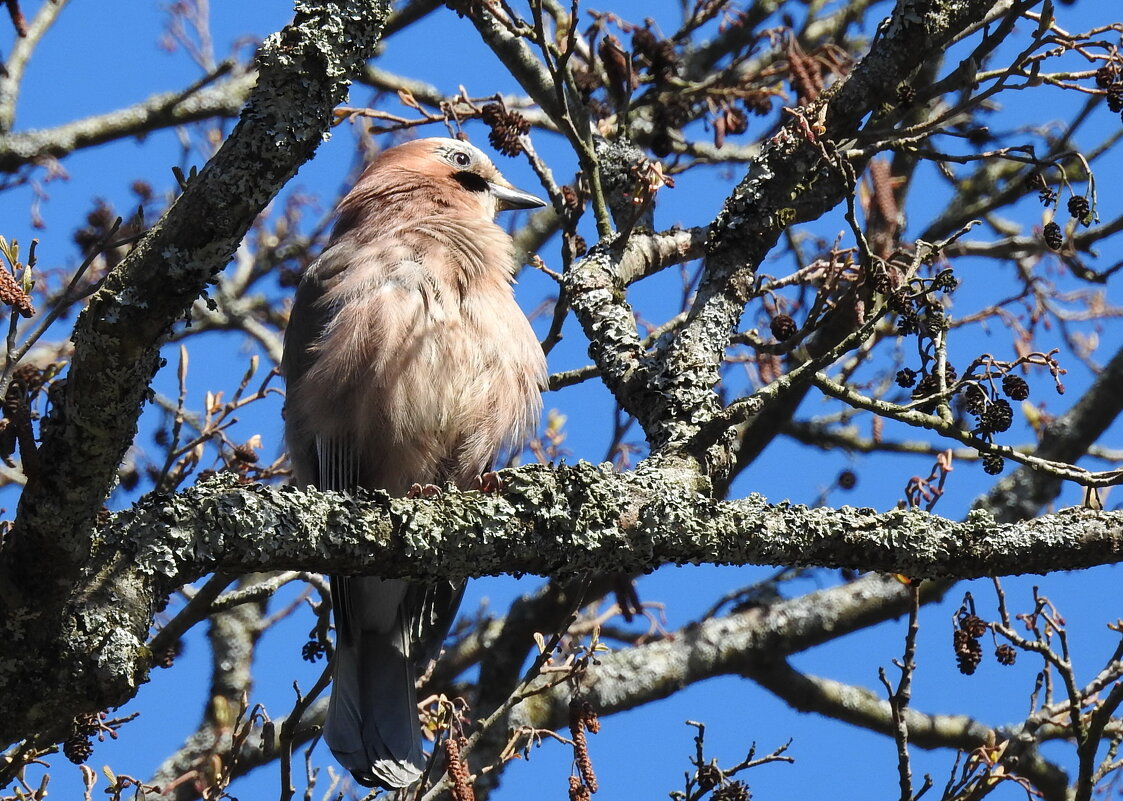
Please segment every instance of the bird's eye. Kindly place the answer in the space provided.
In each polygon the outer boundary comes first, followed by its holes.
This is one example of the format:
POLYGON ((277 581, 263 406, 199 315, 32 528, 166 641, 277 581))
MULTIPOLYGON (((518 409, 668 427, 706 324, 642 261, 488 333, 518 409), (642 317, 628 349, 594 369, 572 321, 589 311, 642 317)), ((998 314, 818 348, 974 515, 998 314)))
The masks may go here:
POLYGON ((452 159, 458 166, 465 167, 469 166, 471 162, 471 158, 467 153, 461 152, 454 152, 452 155, 452 159))

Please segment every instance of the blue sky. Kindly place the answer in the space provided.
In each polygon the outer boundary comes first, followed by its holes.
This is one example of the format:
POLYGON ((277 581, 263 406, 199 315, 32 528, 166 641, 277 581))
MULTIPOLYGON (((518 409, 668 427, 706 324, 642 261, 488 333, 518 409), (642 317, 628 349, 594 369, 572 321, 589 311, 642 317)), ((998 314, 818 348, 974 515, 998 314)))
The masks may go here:
MULTIPOLYGON (((683 720, 706 721, 708 754, 727 764, 741 760, 753 740, 764 754, 792 737, 797 765, 768 765, 746 775, 757 799, 826 795, 840 800, 896 796, 893 742, 819 717, 796 715, 752 683, 730 678, 708 681, 655 705, 609 718, 590 744, 602 785, 597 800, 660 797, 682 786, 695 732, 683 720)), ((110 15, 102 4, 74 2, 42 43, 26 76, 15 129, 46 127, 131 104, 155 92, 179 89, 199 78, 199 69, 181 49, 169 52, 159 46, 166 18, 162 3, 121 0, 110 15)), ((68 177, 43 184, 42 231, 30 228, 28 187, 0 192, 0 233, 25 243, 38 236, 40 265, 73 268, 81 260, 70 236, 99 196, 124 211, 134 202, 128 185, 143 177, 162 193, 174 187, 171 166, 201 164, 197 151, 184 156, 174 131, 73 154, 62 162, 68 177)), ((1025 712, 1036 666, 1024 655, 1013 669, 989 661, 970 679, 955 672, 949 620, 962 595, 956 590, 946 604, 923 611, 919 668, 913 694, 916 707, 929 712, 968 712, 989 723, 1018 720, 1025 712)), ((142 711, 118 741, 97 745, 90 764, 143 778, 193 729, 205 694, 208 653, 200 629, 173 671, 158 671, 126 711, 142 711)), ((844 466, 857 470, 860 484, 852 494, 832 494, 829 502, 892 508, 909 475, 927 474, 932 459, 853 458, 839 452, 820 454, 788 441, 777 441, 737 483, 734 495, 757 490, 772 500, 815 501, 844 466)), ((450 93, 462 84, 474 95, 517 90, 465 21, 442 9, 430 21, 388 43, 377 66, 430 81, 450 93)), ((1080 675, 1090 679, 1115 646, 1105 623, 1118 617, 1119 577, 1116 568, 1005 581, 1012 606, 1028 609, 1031 586, 1038 583, 1066 615, 1080 675)), ((668 568, 639 582, 641 598, 666 603, 666 625, 672 629, 704 611, 721 592, 766 576, 771 568, 668 568)), ((877 669, 900 655, 902 626, 894 622, 843 639, 792 659, 797 668, 877 689, 877 669)), ((298 657, 311 617, 303 612, 262 641, 255 698, 279 716, 291 704, 293 679, 308 688, 317 673, 298 657)), ((592 383, 547 396, 546 405, 567 414, 570 457, 601 461, 611 427, 609 396, 592 383)), ((657 226, 706 224, 717 212, 731 182, 720 169, 686 175, 660 197, 657 226)), ((212 28, 219 59, 243 36, 261 38, 290 20, 291 4, 282 0, 259 0, 253 3, 213 3, 212 28)), ((564 799, 570 759, 568 749, 550 743, 532 753, 532 764, 509 767, 497 801, 527 798, 564 799)), ((210 335, 193 343, 190 389, 197 402, 206 390, 235 388, 249 354, 210 335)), ((285 191, 331 195, 342 185, 353 162, 355 143, 347 128, 340 128, 285 191)), ((937 512, 957 518, 991 481, 976 465, 958 464, 937 512)), ((1044 104, 1036 93, 1012 100, 1001 128, 1040 123, 1042 113, 1062 118, 1069 100, 1055 91, 1044 104)), ((495 610, 538 580, 483 579, 473 583, 463 608, 470 613, 487 598, 495 610)), ((676 310, 678 278, 671 270, 634 298, 649 318, 659 321, 676 310)), ((967 305, 1010 278, 1009 266, 978 263, 959 268, 967 305)), ((241 435, 262 434, 267 452, 281 448, 279 408, 267 404, 238 424, 241 435)), ((549 356, 554 371, 587 364, 582 335, 571 319, 565 342, 549 356)), ((1033 379, 1037 397, 1062 410, 1089 380, 1087 371, 1070 359, 1067 398, 1050 397, 1045 376, 1033 379)), ((673 29, 678 3, 645 4, 633 1, 611 7, 628 20, 654 16, 673 29)), ((996 328, 961 341, 964 362, 982 348, 1009 358, 1008 332, 996 328)), ((274 796, 276 773, 266 769, 231 788, 242 799, 274 796)), ((946 196, 946 189, 918 191, 909 210, 913 234, 946 196)), ((79 797, 78 769, 58 757, 50 789, 61 797, 79 797)), ((545 278, 527 270, 519 281, 518 298, 529 311, 551 288, 545 278)), ((952 763, 950 752, 929 756, 917 750, 917 775, 930 770, 940 788, 952 763)), ((538 145, 560 179, 573 174, 574 160, 545 136, 538 145)), ((1101 169, 1101 199, 1105 218, 1120 211, 1108 176, 1121 167, 1117 155, 1101 169)), ((516 185, 534 190, 534 176, 519 160, 497 157, 497 164, 516 185)), ((1096 358, 1104 362, 1123 341, 1118 324, 1109 323, 1096 358)), ((1089 19, 1093 3, 1058 10, 1074 30, 1089 19)), ((174 350, 168 351, 172 365, 156 378, 158 391, 175 394, 174 350)), ((1102 246, 1100 269, 1123 258, 1117 238, 1102 246)), ((845 227, 836 213, 813 227, 828 239, 845 227)), ((835 581, 826 573, 801 580, 795 589, 808 591, 835 581)), ((1088 138, 1119 123, 1100 108, 1088 138)), ((983 581, 968 586, 992 614, 992 595, 983 581)), ((838 405, 811 397, 804 411, 824 414, 838 405)), ((10 51, 10 31, 0 24, 0 54, 10 51)), ((369 100, 369 91, 359 87, 351 100, 357 106, 369 100)), ((1060 505, 1078 503, 1079 491, 1069 488, 1060 505)), ((1040 215, 1040 207, 1022 204, 1019 214, 1040 215)), ((1118 423, 1103 442, 1119 445, 1118 423)), ((487 140, 478 127, 468 129, 480 145, 487 140)), ((11 510, 16 498, 8 491, 0 503, 11 510)), ((550 266, 557 266, 556 248, 544 254, 550 266)), ((1123 298, 1116 287, 1108 295, 1118 304, 1123 298)), ((149 436, 155 417, 143 424, 149 436)))

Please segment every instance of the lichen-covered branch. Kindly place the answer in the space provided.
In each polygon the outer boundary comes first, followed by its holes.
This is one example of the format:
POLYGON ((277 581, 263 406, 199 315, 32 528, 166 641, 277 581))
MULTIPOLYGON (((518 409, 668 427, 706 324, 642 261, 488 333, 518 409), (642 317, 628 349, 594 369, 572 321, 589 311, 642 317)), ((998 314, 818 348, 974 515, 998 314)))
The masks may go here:
MULTIPOLYGON (((835 143, 856 136, 866 115, 883 107, 894 87, 924 62, 925 54, 937 50, 987 13, 990 2, 902 2, 865 59, 818 100, 795 113, 791 122, 766 143, 710 228, 705 272, 688 319, 660 355, 658 369, 644 370, 631 310, 623 296, 624 284, 604 250, 596 250, 565 277, 569 299, 590 340, 590 353, 621 405, 641 420, 653 448, 680 447, 720 411, 715 387, 719 384, 722 355, 751 294, 756 269, 789 223, 815 218, 840 203, 852 189, 852 181, 828 156, 835 143)), ((719 447, 704 455, 710 474, 719 479, 732 468, 732 456, 719 447)))
POLYGON ((6 742, 63 726, 78 712, 116 705, 130 697, 144 677, 150 658, 143 651, 143 634, 157 599, 138 586, 119 586, 86 568, 95 544, 94 519, 115 478, 117 467, 133 439, 149 382, 159 366, 159 349, 176 319, 181 319, 215 273, 223 269, 259 212, 318 146, 330 124, 334 107, 345 98, 349 80, 372 54, 390 4, 340 0, 315 4, 299 1, 293 23, 267 39, 258 54, 258 82, 236 128, 209 163, 185 185, 184 193, 105 280, 74 327, 74 354, 64 386, 41 428, 40 473, 28 483, 20 500, 16 525, 0 552, 0 618, 0 709, 6 742))
POLYGON ((519 573, 560 576, 602 570, 640 572, 665 564, 715 563, 846 567, 922 577, 971 577, 1050 572, 1113 563, 1123 558, 1123 513, 1072 509, 1018 523, 1000 524, 979 510, 960 523, 915 510, 829 509, 767 503, 761 496, 718 502, 699 490, 676 469, 664 472, 649 466, 621 475, 604 466, 580 464, 554 467, 528 466, 504 473, 505 488, 498 494, 448 492, 436 500, 391 499, 375 494, 361 498, 307 490, 230 486, 217 478, 169 498, 151 498, 119 516, 102 534, 115 559, 126 553, 134 571, 172 587, 215 570, 233 573, 292 568, 425 579, 519 573))

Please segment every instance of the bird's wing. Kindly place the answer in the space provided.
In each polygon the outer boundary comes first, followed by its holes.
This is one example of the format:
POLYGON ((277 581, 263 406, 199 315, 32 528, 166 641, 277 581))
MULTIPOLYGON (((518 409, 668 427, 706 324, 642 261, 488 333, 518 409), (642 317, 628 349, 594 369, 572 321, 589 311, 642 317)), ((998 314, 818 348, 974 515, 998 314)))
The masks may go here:
MULTIPOLYGON (((315 362, 313 347, 331 321, 332 310, 321 302, 330 279, 344 268, 343 260, 329 248, 314 262, 310 265, 298 287, 285 331, 282 367, 290 399, 300 386, 306 374, 315 362), (328 269, 328 265, 338 265, 337 269, 328 269)), ((315 422, 303 419, 299 411, 290 404, 286 404, 286 437, 296 485, 311 485, 324 489, 352 489, 354 485, 324 484, 320 475, 322 444, 325 452, 333 449, 332 443, 320 443, 315 431, 315 422)))
POLYGON ((413 585, 401 580, 385 580, 374 577, 333 576, 331 584, 337 634, 332 690, 324 730, 325 740, 337 758, 362 784, 391 788, 408 786, 419 778, 424 762, 417 705, 415 668, 410 655, 412 645, 407 621, 411 614, 408 598, 413 585))

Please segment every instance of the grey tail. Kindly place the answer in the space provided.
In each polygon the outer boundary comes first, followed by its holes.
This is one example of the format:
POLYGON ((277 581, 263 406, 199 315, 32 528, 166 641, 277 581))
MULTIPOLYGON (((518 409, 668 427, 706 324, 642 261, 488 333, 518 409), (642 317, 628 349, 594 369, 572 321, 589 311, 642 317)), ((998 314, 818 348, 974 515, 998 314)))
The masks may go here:
MULTIPOLYGON (((410 786, 420 779, 425 764, 417 706, 416 677, 429 661, 437 657, 464 591, 464 581, 421 585, 402 580, 352 576, 332 576, 331 586, 336 635, 332 688, 323 736, 338 761, 362 784, 391 790, 410 786)), ((316 437, 319 488, 349 491, 360 485, 361 462, 353 442, 334 437, 316 437)))
POLYGON ((390 790, 410 786, 420 778, 424 764, 415 685, 416 677, 403 601, 409 586, 405 581, 372 578, 332 576, 332 592, 336 613, 337 638, 333 669, 333 683, 323 736, 336 758, 361 784, 390 790))
MULTIPOLYGON (((411 653, 413 647, 406 598, 410 585, 405 581, 362 577, 332 576, 331 583, 336 640, 333 668, 333 683, 323 736, 338 761, 363 785, 395 789, 409 786, 420 778, 424 761, 421 749, 415 684, 416 671, 411 653)), ((337 437, 316 436, 318 487, 349 492, 360 484, 361 460, 355 442, 337 437)))

